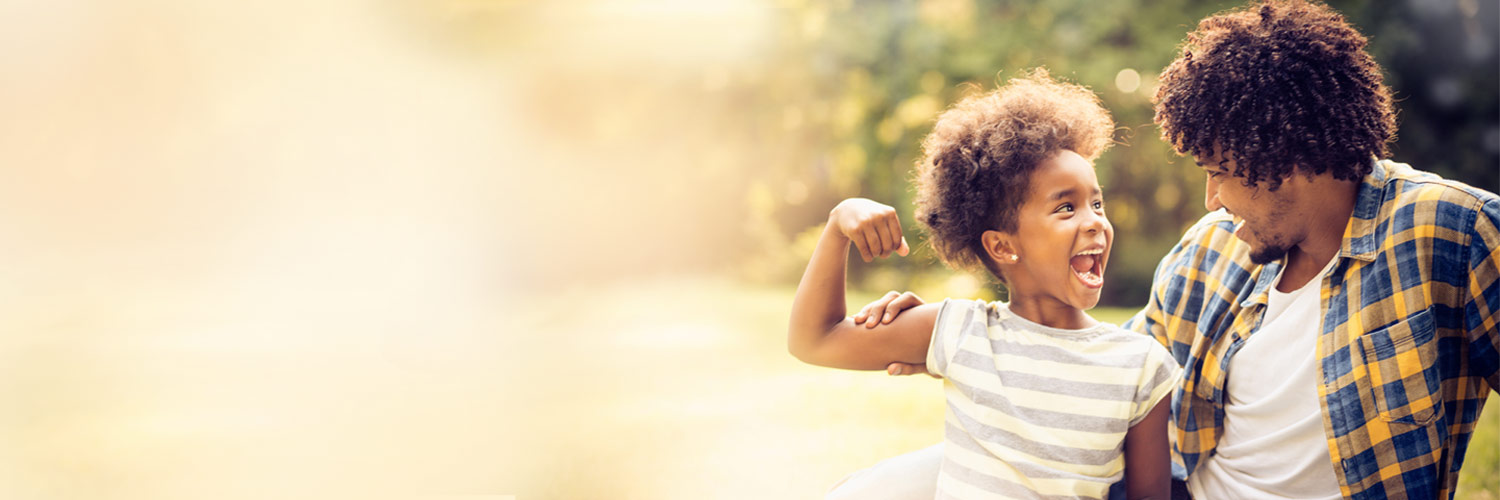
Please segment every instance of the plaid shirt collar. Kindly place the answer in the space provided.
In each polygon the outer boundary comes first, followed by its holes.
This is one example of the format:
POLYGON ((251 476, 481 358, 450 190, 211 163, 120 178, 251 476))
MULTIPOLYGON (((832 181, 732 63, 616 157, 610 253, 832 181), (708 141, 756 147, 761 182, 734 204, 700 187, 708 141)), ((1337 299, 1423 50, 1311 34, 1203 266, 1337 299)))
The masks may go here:
POLYGON ((1389 176, 1385 162, 1373 161, 1373 170, 1365 179, 1359 188, 1353 213, 1349 224, 1345 231, 1340 256, 1368 262, 1375 260, 1380 248, 1380 240, 1376 235, 1378 214, 1386 201, 1384 197, 1389 176))
MULTIPOLYGON (((1385 164, 1372 159, 1373 171, 1365 177, 1358 190, 1354 210, 1349 223, 1345 230, 1339 257, 1354 259, 1366 262, 1374 261, 1379 251, 1379 240, 1376 236, 1377 224, 1376 218, 1385 202, 1385 188, 1390 175, 1385 164)), ((1244 300, 1240 302, 1240 307, 1245 308, 1267 304, 1269 288, 1274 285, 1285 262, 1282 258, 1250 271, 1257 274, 1254 287, 1244 300)))

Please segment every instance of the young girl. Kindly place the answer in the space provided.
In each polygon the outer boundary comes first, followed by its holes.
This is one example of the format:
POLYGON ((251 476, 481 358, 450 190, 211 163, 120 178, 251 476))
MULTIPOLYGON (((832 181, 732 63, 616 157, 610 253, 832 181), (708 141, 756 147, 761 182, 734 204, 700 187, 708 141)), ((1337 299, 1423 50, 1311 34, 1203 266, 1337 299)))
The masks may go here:
POLYGON ((852 242, 865 262, 909 251, 893 208, 865 199, 848 199, 834 208, 795 295, 788 340, 791 353, 807 363, 837 368, 879 370, 891 363, 925 364, 931 373, 943 377, 947 406, 943 459, 937 482, 937 498, 1104 498, 1112 484, 1124 480, 1129 498, 1169 498, 1170 478, 1167 435, 1168 404, 1159 404, 1171 392, 1178 368, 1165 349, 1150 337, 1098 322, 1084 312, 1098 303, 1113 236, 1091 161, 1109 146, 1113 123, 1095 95, 1080 86, 1058 82, 1041 69, 985 94, 968 97, 943 113, 925 142, 918 168, 916 214, 930 234, 930 242, 945 264, 961 270, 986 270, 1009 290, 1009 303, 951 299, 916 307, 870 329, 845 316, 845 271, 847 247, 852 242))

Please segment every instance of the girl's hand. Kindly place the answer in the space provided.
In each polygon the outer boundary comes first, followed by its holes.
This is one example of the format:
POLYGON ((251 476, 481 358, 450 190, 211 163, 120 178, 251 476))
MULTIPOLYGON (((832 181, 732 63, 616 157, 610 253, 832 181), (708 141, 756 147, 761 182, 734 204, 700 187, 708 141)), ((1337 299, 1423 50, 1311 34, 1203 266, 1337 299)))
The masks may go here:
POLYGON ((887 366, 887 373, 892 376, 901 376, 921 374, 925 374, 936 379, 943 378, 927 371, 925 363, 921 364, 910 364, 897 362, 893 362, 887 366))
POLYGON ((879 324, 889 324, 901 311, 925 304, 923 299, 911 292, 902 293, 894 291, 890 291, 882 297, 862 308, 853 318, 854 324, 862 324, 867 328, 873 328, 879 324))
MULTIPOLYGON (((923 299, 911 292, 902 292, 890 291, 882 297, 863 307, 852 319, 855 324, 870 329, 882 324, 888 324, 893 320, 904 310, 925 304, 923 299)), ((899 376, 919 374, 926 374, 935 378, 942 378, 927 372, 925 364, 912 364, 896 362, 887 365, 887 374, 894 376, 899 376)))
POLYGON ((902 234, 899 219, 894 208, 868 199, 852 198, 839 203, 830 213, 830 223, 843 235, 854 244, 865 262, 872 262, 875 257, 886 258, 893 252, 902 256, 908 255, 909 248, 902 234))

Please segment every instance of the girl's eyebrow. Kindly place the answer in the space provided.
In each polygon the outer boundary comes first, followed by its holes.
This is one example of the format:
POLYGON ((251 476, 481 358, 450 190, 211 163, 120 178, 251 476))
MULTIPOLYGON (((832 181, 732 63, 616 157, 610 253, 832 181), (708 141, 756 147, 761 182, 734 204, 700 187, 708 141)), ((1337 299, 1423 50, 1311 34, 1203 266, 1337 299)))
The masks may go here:
MULTIPOLYGON (((1063 190, 1059 191, 1048 197, 1048 200, 1059 200, 1069 198, 1075 195, 1077 191, 1075 188, 1068 188, 1063 190)), ((1095 186, 1090 189, 1090 195, 1097 195, 1102 194, 1100 187, 1095 186)))
POLYGON ((1056 192, 1047 199, 1052 200, 1056 200, 1065 199, 1073 196, 1076 190, 1073 188, 1068 188, 1063 190, 1056 192))

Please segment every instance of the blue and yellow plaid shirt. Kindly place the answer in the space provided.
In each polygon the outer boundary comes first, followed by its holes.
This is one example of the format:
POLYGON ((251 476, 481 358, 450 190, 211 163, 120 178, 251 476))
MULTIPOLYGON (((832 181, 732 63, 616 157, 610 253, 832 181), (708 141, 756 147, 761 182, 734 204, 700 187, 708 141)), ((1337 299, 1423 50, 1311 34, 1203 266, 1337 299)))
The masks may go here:
MULTIPOLYGON (((1321 280, 1322 323, 1315 353, 1322 366, 1318 389, 1333 468, 1344 497, 1356 499, 1411 498, 1450 498, 1474 427, 1489 391, 1500 387, 1500 221, 1500 197, 1390 161, 1379 161, 1362 184, 1334 269, 1321 280)), ((1157 269, 1149 305, 1124 326, 1151 335, 1166 346, 1184 369, 1184 379, 1173 398, 1174 457, 1188 474, 1213 453, 1223 429, 1225 390, 1230 359, 1259 326, 1281 261, 1261 266, 1250 263, 1247 244, 1233 235, 1235 220, 1220 210, 1209 214, 1191 228, 1157 269)))

